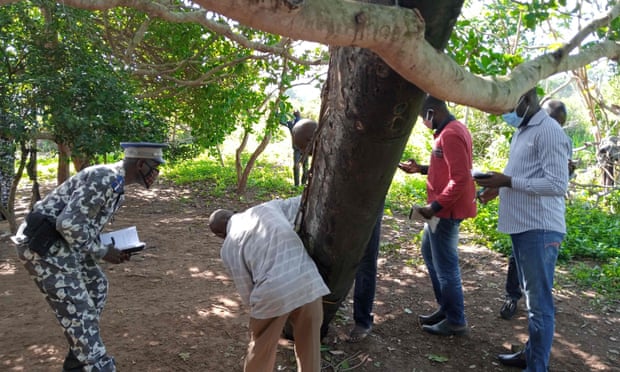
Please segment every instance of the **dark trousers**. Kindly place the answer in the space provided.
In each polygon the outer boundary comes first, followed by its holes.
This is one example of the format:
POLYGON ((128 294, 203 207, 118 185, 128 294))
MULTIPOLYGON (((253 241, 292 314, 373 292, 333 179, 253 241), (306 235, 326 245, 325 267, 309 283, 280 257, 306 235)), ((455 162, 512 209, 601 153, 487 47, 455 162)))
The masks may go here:
POLYGON ((522 293, 520 285, 518 276, 518 272, 514 255, 511 254, 509 258, 509 263, 506 280, 505 287, 506 293, 506 297, 514 300, 518 300, 522 297, 522 293))
POLYGON ((294 148, 294 158, 293 169, 294 185, 297 186, 305 184, 307 180, 308 174, 308 159, 307 155, 302 163, 302 154, 301 150, 294 148), (300 167, 301 169, 301 180, 300 177, 300 167))
POLYGON ((373 324, 373 318, 372 313, 376 287, 377 263, 380 243, 381 229, 381 225, 383 214, 383 206, 381 212, 378 217, 371 236, 356 272, 354 291, 353 315, 356 324, 365 328, 370 328, 373 324))

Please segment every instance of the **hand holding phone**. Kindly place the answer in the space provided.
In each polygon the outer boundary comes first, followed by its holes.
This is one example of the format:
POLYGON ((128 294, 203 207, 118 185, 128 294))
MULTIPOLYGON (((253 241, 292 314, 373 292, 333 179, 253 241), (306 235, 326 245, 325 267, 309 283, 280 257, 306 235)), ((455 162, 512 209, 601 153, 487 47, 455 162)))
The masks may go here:
POLYGON ((472 170, 471 173, 473 178, 476 179, 483 179, 490 178, 492 175, 492 173, 486 172, 482 172, 478 170, 472 170))

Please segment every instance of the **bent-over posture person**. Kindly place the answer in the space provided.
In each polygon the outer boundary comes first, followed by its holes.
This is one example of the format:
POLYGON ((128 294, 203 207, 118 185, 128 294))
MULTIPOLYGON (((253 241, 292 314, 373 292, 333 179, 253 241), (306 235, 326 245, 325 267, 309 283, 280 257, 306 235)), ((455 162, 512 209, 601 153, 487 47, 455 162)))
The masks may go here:
POLYGON ((294 228, 294 222, 301 200, 300 196, 283 200, 277 199, 252 207, 241 213, 219 208, 210 215, 209 226, 215 235, 224 239, 221 251, 222 261, 231 274, 243 302, 250 307, 249 334, 250 340, 244 366, 246 372, 273 371, 275 362, 277 345, 286 321, 290 321, 293 331, 298 372, 319 372, 321 368, 320 343, 320 329, 323 317, 322 299, 329 291, 294 228))
POLYGON ((144 143, 121 143, 125 150, 125 160, 112 164, 91 166, 82 170, 64 182, 36 204, 15 236, 18 256, 53 310, 69 344, 69 350, 63 365, 63 372, 75 372, 116 371, 114 358, 108 354, 101 338, 99 321, 107 299, 108 281, 98 262, 102 259, 115 265, 129 260, 129 255, 111 245, 104 245, 99 236, 103 228, 120 207, 124 199, 124 186, 130 184, 140 184, 148 189, 153 184, 159 173, 157 167, 164 162, 162 155, 164 144, 144 143))

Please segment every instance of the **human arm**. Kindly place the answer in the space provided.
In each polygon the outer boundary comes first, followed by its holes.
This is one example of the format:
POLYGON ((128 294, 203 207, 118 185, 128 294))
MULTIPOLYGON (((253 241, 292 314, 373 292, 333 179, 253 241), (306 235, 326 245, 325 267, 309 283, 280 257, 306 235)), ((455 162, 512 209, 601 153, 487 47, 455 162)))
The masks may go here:
POLYGON ((232 215, 228 222, 227 233, 222 245, 220 255, 224 265, 228 271, 242 300, 246 305, 250 304, 250 295, 254 285, 254 281, 252 261, 252 257, 261 246, 256 244, 261 235, 252 233, 257 230, 259 221, 252 212, 257 207, 253 207, 243 212, 232 215))
POLYGON ((540 131, 534 141, 535 145, 535 152, 530 159, 518 158, 518 160, 523 162, 529 169, 523 172, 513 172, 511 179, 511 188, 516 191, 543 196, 564 196, 568 188, 569 170, 567 165, 572 153, 572 144, 570 138, 567 137, 562 130, 551 127, 540 131))
POLYGON ((478 192, 477 197, 479 201, 483 204, 485 204, 494 199, 499 195, 499 190, 498 188, 490 187, 486 187, 484 188, 478 192))
POLYGON ((511 187, 512 181, 512 177, 506 175, 502 173, 496 172, 487 172, 488 177, 484 178, 476 178, 475 181, 478 185, 487 188, 499 189, 501 187, 511 187))
POLYGON ((98 258, 102 258, 108 253, 108 247, 102 244, 99 238, 99 234, 114 212, 114 208, 120 200, 121 194, 115 193, 110 184, 115 178, 111 171, 103 168, 79 175, 68 189, 68 201, 56 218, 56 228, 73 250, 84 250, 98 258))
POLYGON ((428 202, 435 213, 443 209, 447 209, 442 216, 465 214, 465 210, 469 210, 465 203, 471 203, 474 198, 475 188, 471 175, 472 159, 472 150, 471 137, 464 126, 456 121, 444 128, 435 145, 432 156, 430 173, 428 178, 429 192, 428 202))
POLYGON ((130 253, 115 248, 113 244, 106 246, 107 252, 102 258, 104 261, 115 264, 119 264, 126 261, 130 261, 130 253))
POLYGON ((546 125, 542 124, 526 130, 512 147, 508 164, 504 173, 490 172, 491 177, 484 179, 477 179, 476 182, 482 187, 509 187, 519 192, 544 196, 561 196, 565 194, 568 184, 568 170, 567 163, 572 151, 570 140, 561 129, 554 126, 546 125))
POLYGON ((424 175, 428 174, 428 166, 419 164, 413 159, 409 159, 403 162, 399 162, 398 166, 399 168, 407 173, 413 174, 414 173, 420 173, 424 175))

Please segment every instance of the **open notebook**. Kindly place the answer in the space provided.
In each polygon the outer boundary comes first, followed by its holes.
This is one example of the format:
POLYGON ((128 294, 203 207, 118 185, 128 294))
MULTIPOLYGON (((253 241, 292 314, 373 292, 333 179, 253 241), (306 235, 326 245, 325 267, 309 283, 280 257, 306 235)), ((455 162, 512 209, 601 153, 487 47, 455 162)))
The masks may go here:
POLYGON ((114 244, 115 248, 130 253, 136 252, 141 250, 145 248, 145 243, 139 240, 137 230, 135 226, 131 226, 131 227, 100 234, 100 239, 103 244, 114 244))

